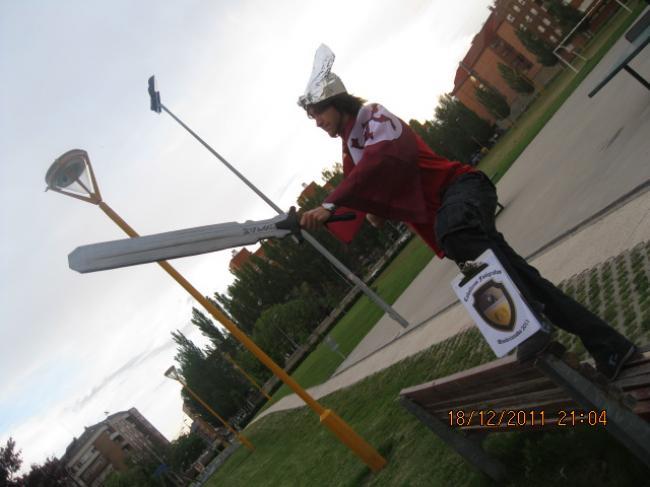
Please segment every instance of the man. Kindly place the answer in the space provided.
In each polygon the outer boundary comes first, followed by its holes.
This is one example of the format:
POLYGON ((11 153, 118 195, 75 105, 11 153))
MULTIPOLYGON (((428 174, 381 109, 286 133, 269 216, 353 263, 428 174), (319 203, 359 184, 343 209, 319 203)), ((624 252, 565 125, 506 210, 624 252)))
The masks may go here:
MULTIPOLYGON (((624 363, 634 355, 636 348, 632 343, 598 317, 564 294, 542 276, 511 248, 495 227, 495 214, 497 199, 495 187, 486 175, 468 165, 446 160, 432 152, 410 127, 379 104, 365 104, 363 100, 348 93, 340 79, 330 70, 335 55, 323 44, 317 52, 312 75, 305 94, 299 98, 299 103, 320 128, 333 138, 340 137, 342 141, 344 179, 336 189, 329 194, 321 206, 304 213, 301 218, 301 225, 312 230, 324 223, 337 208, 342 206, 363 212, 371 224, 378 227, 386 219, 401 220, 410 225, 440 258, 448 257, 461 266, 475 259, 488 248, 492 250, 540 319, 544 322, 544 315, 557 326, 580 337, 585 347, 595 359, 599 371, 612 381, 618 374, 624 363)), ((518 355, 523 359, 540 350, 549 342, 549 333, 539 332, 519 347, 518 355)))

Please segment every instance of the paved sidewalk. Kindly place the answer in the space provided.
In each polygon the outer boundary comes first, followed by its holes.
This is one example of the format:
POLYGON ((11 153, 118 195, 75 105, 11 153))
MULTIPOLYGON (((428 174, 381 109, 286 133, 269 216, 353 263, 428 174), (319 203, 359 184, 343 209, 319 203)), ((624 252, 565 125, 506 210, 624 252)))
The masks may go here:
MULTIPOLYGON (((650 241, 650 187, 630 201, 602 216, 558 243, 530 261, 544 276, 557 283, 569 278, 583 271, 594 267, 612 257, 616 256, 642 242, 650 241)), ((348 368, 338 373, 325 383, 308 389, 309 393, 318 399, 335 391, 351 385, 374 373, 386 368, 407 357, 426 349, 432 345, 448 338, 473 325, 464 308, 457 304, 434 318, 397 336, 400 330, 399 325, 395 324, 395 336, 392 341, 348 368)), ((296 395, 285 397, 259 415, 255 421, 273 412, 299 407, 305 405, 296 395)))

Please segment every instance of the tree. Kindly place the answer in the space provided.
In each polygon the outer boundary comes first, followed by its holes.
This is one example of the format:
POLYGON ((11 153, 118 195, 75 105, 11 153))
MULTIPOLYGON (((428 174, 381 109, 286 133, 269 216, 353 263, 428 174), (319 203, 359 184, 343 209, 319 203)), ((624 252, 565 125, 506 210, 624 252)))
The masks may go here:
MULTIPOLYGON (((214 410, 224 418, 228 418, 235 414, 244 402, 246 393, 250 386, 223 356, 218 352, 207 354, 197 346, 180 331, 172 332, 172 336, 178 347, 175 359, 179 365, 179 371, 187 385, 191 389, 214 410)), ((216 427, 220 427, 222 423, 184 388, 182 394, 185 402, 205 420, 216 427)))
POLYGON ((496 119, 503 119, 508 117, 510 113, 510 108, 505 97, 499 92, 493 89, 486 87, 477 87, 475 92, 477 98, 496 119))
MULTIPOLYGON (((192 309, 192 317, 191 322, 200 329, 203 335, 211 341, 212 345, 212 349, 221 353, 235 353, 239 348, 238 342, 228 333, 222 333, 212 320, 205 315, 202 311, 194 307, 192 309)), ((222 307, 213 299, 207 298, 215 307, 220 308, 222 307)))
POLYGON ((446 135, 445 131, 441 123, 437 121, 425 121, 423 124, 416 120, 411 120, 409 124, 413 130, 417 133, 434 152, 450 160, 456 160, 460 159, 456 154, 452 148, 453 144, 446 135))
POLYGON ((536 56, 538 61, 545 66, 554 66, 558 61, 557 57, 553 54, 553 49, 545 42, 536 36, 532 34, 527 30, 519 28, 516 33, 517 36, 525 47, 529 51, 536 56))
POLYGON ((14 476, 18 471, 22 464, 21 451, 16 449, 16 445, 15 440, 10 436, 4 447, 0 447, 0 486, 13 486, 18 484, 14 483, 14 476))
POLYGON ((427 144, 431 149, 440 155, 449 159, 469 162, 472 155, 478 150, 487 145, 489 139, 493 133, 493 128, 491 124, 479 116, 456 98, 450 94, 446 94, 440 97, 434 113, 434 119, 423 123, 413 120, 408 123, 411 127, 427 144))
MULTIPOLYGON (((215 294, 215 298, 236 324, 249 334, 253 333, 253 326, 264 311, 275 304, 282 303, 304 294, 301 290, 310 289, 310 294, 307 298, 316 302, 321 309, 323 319, 349 288, 349 284, 328 261, 311 246, 305 243, 298 244, 291 237, 280 240, 270 240, 262 243, 263 258, 254 254, 247 264, 234 271, 235 281, 229 286, 225 294, 215 294)), ((313 232, 314 237, 336 257, 355 273, 360 275, 399 235, 392 226, 377 230, 364 222, 353 243, 343 246, 327 229, 319 229, 313 232)), ((300 205, 303 211, 319 206, 330 190, 342 180, 341 164, 322 172, 324 186, 316 186, 314 194, 301 198, 300 205)))
POLYGON ((128 468, 123 471, 117 471, 110 474, 104 481, 104 487, 158 487, 169 484, 154 475, 157 467, 158 463, 152 460, 135 462, 131 459, 127 459, 128 468))
POLYGON ((255 324, 253 340, 276 361, 282 363, 285 355, 292 353, 294 348, 293 343, 302 344, 321 320, 321 314, 317 304, 310 300, 299 298, 283 303, 278 303, 264 311, 255 324))
POLYGON ((534 92, 535 88, 532 82, 522 74, 513 69, 513 68, 502 63, 498 63, 498 68, 502 77, 511 88, 518 93, 529 94, 534 92))
POLYGON ((450 94, 445 94, 439 98, 437 107, 435 109, 435 122, 437 126, 437 136, 442 144, 454 155, 450 158, 465 162, 469 162, 473 153, 486 145, 493 131, 491 125, 450 94))
POLYGON ((204 440, 196 434, 191 433, 180 436, 171 443, 170 458, 170 465, 176 472, 185 472, 201 455, 207 446, 204 440))
MULTIPOLYGON (((235 279, 228 287, 226 293, 215 293, 213 302, 219 307, 270 356, 281 362, 295 347, 291 342, 298 344, 308 336, 313 327, 322 321, 352 287, 333 265, 310 245, 286 238, 279 240, 267 240, 262 243, 259 251, 245 264, 233 272, 235 279), (270 318, 280 312, 284 313, 282 319, 270 318), (304 302, 304 309, 299 309, 298 301, 304 302)), ((380 229, 376 229, 364 221, 352 244, 344 245, 324 228, 310 233, 331 253, 357 275, 364 273, 401 234, 390 224, 380 229)), ((242 348, 228 335, 220 332, 207 317, 197 310, 193 310, 192 321, 211 342, 212 347, 205 352, 211 357, 225 350, 250 374, 259 382, 264 382, 271 374, 249 351, 242 348)), ((306 210, 318 206, 332 189, 343 179, 342 165, 338 163, 322 172, 323 185, 315 185, 313 193, 299 199, 300 210, 306 210)), ((186 360, 191 375, 189 364, 202 361, 197 350, 193 350, 178 336, 180 348, 192 360, 186 360)))
POLYGON ((48 457, 43 464, 32 464, 29 472, 22 477, 18 483, 22 487, 49 487, 64 486, 69 477, 65 469, 65 465, 58 459, 54 457, 48 457))
MULTIPOLYGON (((565 31, 571 30, 581 19, 583 15, 582 13, 570 5, 558 0, 549 0, 544 3, 549 13, 554 17, 565 31)), ((588 22, 581 24, 580 30, 588 28, 588 22)))

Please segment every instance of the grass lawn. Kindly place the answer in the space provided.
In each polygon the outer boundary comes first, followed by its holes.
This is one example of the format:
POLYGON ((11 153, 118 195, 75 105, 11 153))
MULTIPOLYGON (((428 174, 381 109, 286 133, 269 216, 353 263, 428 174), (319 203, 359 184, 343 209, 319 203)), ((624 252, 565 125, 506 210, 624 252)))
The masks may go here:
MULTIPOLYGON (((493 355, 477 331, 471 330, 451 338, 372 376, 353 386, 323 398, 320 402, 337 413, 388 460, 387 466, 375 475, 327 430, 321 426, 314 413, 306 408, 274 413, 247 428, 246 434, 257 448, 253 453, 241 447, 210 480, 206 485, 251 486, 372 486, 490 486, 495 484, 475 470, 398 404, 396 400, 400 389, 472 367, 493 359, 493 355)), ((512 478, 509 486, 628 486, 647 485, 648 470, 601 428, 577 428, 543 433, 510 432, 489 435, 484 447, 509 467, 512 478)))
MULTIPOLYGON (((321 426, 315 414, 306 407, 272 414, 248 427, 245 432, 257 449, 253 453, 241 447, 212 477, 206 485, 291 487, 313 485, 361 487, 368 486, 491 486, 495 484, 475 470, 396 402, 400 390, 490 361, 494 356, 476 329, 452 337, 367 378, 352 386, 322 398, 319 402, 337 413, 388 460, 386 468, 374 474, 327 430, 321 426)), ((553 486, 648 486, 649 470, 602 428, 577 427, 541 432, 511 432, 488 435, 484 445, 486 450, 507 465, 511 476, 508 486, 544 487, 553 486)), ((559 284, 562 289, 596 313, 607 316, 610 305, 614 304, 617 315, 610 317, 613 325, 642 345, 650 343, 650 242, 646 242, 585 272, 576 275, 559 284), (614 281, 629 283, 614 292, 605 292, 614 281), (613 302, 602 302, 603 296, 613 302)), ((559 331, 558 338, 571 351, 583 356, 584 350, 573 336, 559 331)))
MULTIPOLYGON (((373 285, 374 290, 388 303, 392 305, 435 254, 418 238, 413 238, 380 275, 373 285)), ((383 315, 383 311, 374 304, 364 294, 337 323, 329 334, 339 345, 339 350, 345 355, 350 353, 383 315)), ((306 388, 319 384, 327 380, 342 362, 343 358, 322 342, 303 362, 294 372, 291 376, 302 386, 306 388)), ((273 396, 264 409, 281 398, 292 392, 287 386, 283 385, 273 396)))

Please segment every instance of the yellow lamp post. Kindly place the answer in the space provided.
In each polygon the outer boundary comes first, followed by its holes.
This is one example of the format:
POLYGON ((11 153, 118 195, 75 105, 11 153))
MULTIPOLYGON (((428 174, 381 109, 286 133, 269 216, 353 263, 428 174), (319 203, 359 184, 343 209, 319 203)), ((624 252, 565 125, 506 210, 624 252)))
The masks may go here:
POLYGON ((269 395, 249 374, 232 359, 228 353, 223 353, 224 358, 237 370, 255 387, 269 400, 272 398, 269 395))
POLYGON ((233 434, 237 437, 240 442, 250 450, 254 452, 254 447, 248 438, 247 438, 236 430, 231 424, 215 411, 192 390, 178 373, 175 367, 171 366, 164 374, 165 376, 178 382, 204 407, 228 429, 233 434))
MULTIPOLYGON (((381 470, 388 462, 380 454, 335 413, 331 409, 326 409, 319 403, 264 352, 222 312, 194 287, 166 261, 159 261, 158 264, 238 340, 295 393, 319 416, 321 422, 344 444, 349 448, 374 472, 381 470)), ((75 149, 65 153, 55 160, 47 172, 46 179, 47 188, 65 195, 95 204, 130 237, 138 237, 137 233, 116 213, 103 201, 86 151, 75 149)))

